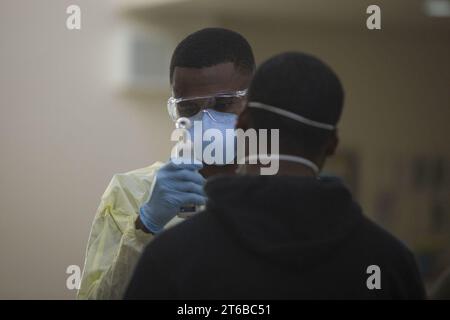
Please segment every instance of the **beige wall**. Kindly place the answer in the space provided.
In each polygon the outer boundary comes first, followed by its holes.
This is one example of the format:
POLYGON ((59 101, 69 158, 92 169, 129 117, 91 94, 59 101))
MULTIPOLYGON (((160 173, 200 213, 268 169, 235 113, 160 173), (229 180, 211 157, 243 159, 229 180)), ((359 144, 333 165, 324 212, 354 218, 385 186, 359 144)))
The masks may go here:
MULTIPOLYGON (((117 20, 110 1, 82 1, 83 23, 81 32, 69 32, 65 27, 65 9, 72 1, 28 1, 2 0, 0 7, 0 34, 1 40, 0 63, 0 235, 0 298, 73 298, 75 293, 65 288, 66 266, 73 264, 82 265, 91 222, 100 197, 113 173, 126 171, 166 159, 170 148, 169 139, 171 124, 166 114, 165 103, 166 96, 132 98, 121 95, 109 85, 110 66, 107 59, 110 54, 107 38, 117 20)), ((393 155, 408 158, 415 154, 441 153, 450 157, 448 145, 450 110, 449 70, 450 44, 444 35, 428 31, 410 33, 407 28, 391 32, 370 33, 361 29, 305 26, 294 22, 281 24, 275 28, 265 26, 265 21, 247 22, 226 18, 217 23, 242 32, 250 40, 259 61, 283 50, 300 50, 316 54, 332 65, 341 77, 347 92, 346 107, 340 131, 343 147, 356 149, 361 154, 361 201, 370 213, 376 186, 397 175, 380 165, 393 155)), ((405 238, 410 237, 410 232, 398 232, 405 238)))
POLYGON ((120 97, 109 85, 108 45, 107 40, 115 21, 108 1, 80 1, 82 9, 82 31, 70 33, 65 26, 65 9, 72 1, 23 1, 7 0, 0 3, 0 36, 1 40, 0 61, 0 198, 1 235, 0 250, 0 298, 73 298, 75 293, 66 289, 66 269, 69 264, 82 265, 91 222, 101 196, 112 174, 146 166, 159 159, 163 161, 171 148, 165 139, 170 133, 170 122, 166 116, 164 99, 153 101, 132 100, 120 97))

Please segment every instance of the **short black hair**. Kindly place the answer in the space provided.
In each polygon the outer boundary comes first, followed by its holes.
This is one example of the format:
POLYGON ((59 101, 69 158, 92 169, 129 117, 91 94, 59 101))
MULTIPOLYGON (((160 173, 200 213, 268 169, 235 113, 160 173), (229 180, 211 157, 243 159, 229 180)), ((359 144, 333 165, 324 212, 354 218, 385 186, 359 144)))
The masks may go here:
MULTIPOLYGON (((274 56, 262 64, 257 70, 249 89, 248 100, 263 103, 287 110, 313 120, 335 126, 339 121, 343 108, 344 92, 340 80, 330 67, 312 55, 296 52, 288 52, 274 56)), ((325 144, 335 132, 305 125, 297 121, 263 110, 248 107, 247 111, 251 112, 253 124, 258 129, 280 129, 280 147, 301 149, 306 155, 315 156, 322 150, 325 144)))
POLYGON ((237 69, 244 73, 252 73, 255 69, 255 59, 250 45, 246 39, 239 33, 229 30, 221 28, 205 28, 191 34, 179 43, 175 49, 171 59, 170 68, 170 81, 171 83, 175 67, 180 67, 199 68, 210 67, 221 63, 232 62, 237 69))

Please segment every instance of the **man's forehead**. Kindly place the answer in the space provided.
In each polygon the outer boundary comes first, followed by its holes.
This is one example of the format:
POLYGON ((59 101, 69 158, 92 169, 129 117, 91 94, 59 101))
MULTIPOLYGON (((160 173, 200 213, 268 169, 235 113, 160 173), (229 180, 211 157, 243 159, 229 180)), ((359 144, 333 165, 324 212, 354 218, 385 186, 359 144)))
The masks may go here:
POLYGON ((173 93, 175 97, 190 97, 207 95, 216 93, 246 89, 250 80, 250 75, 248 76, 244 75, 235 68, 234 64, 230 62, 203 68, 195 68, 177 67, 174 69, 172 85, 173 93))

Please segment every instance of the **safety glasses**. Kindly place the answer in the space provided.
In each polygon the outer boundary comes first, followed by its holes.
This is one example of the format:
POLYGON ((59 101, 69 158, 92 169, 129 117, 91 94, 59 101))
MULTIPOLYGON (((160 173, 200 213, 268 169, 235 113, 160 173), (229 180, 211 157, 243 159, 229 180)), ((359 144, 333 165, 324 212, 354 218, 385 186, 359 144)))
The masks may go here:
POLYGON ((247 89, 243 90, 223 93, 219 93, 212 95, 198 97, 178 98, 170 97, 167 102, 168 112, 174 122, 181 117, 191 117, 205 109, 213 109, 220 112, 232 113, 239 114, 244 106, 244 98, 247 93, 247 89))

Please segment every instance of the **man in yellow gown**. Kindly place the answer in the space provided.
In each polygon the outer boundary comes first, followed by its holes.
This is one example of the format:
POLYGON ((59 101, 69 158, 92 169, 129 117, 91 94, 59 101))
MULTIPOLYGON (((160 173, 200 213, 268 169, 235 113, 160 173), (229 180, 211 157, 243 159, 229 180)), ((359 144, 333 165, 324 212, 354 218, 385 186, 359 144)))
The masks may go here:
MULTIPOLYGON (((87 247, 84 268, 77 299, 121 299, 143 249, 163 229, 182 221, 177 215, 180 206, 191 204, 202 204, 204 197, 202 189, 204 178, 221 173, 233 173, 235 168, 232 164, 196 166, 177 166, 170 162, 165 164, 158 162, 144 168, 121 174, 114 175, 102 198, 94 219, 87 247)), ((236 32, 219 28, 207 28, 193 33, 180 42, 173 54, 170 67, 170 78, 173 94, 168 104, 174 121, 177 116, 196 117, 201 114, 203 123, 209 121, 209 127, 234 128, 234 121, 244 106, 245 93, 250 83, 255 67, 254 57, 250 46, 246 39, 236 32)))

